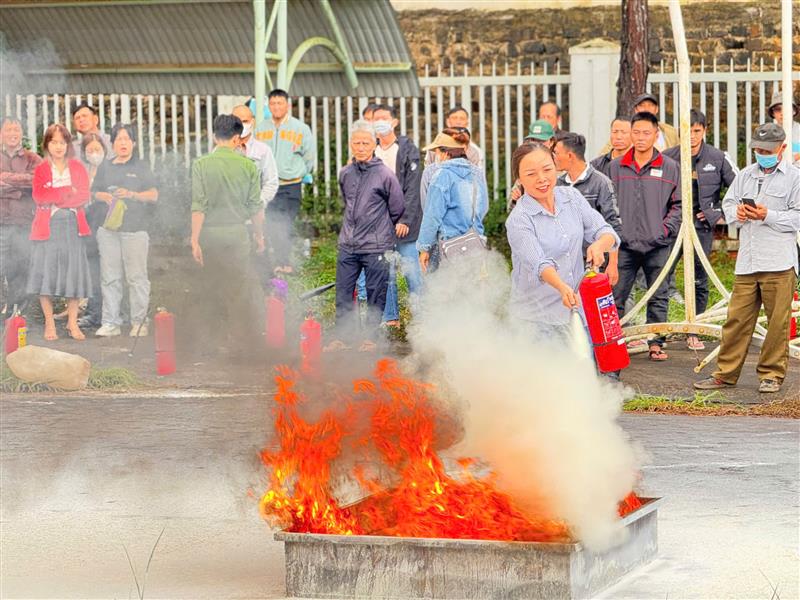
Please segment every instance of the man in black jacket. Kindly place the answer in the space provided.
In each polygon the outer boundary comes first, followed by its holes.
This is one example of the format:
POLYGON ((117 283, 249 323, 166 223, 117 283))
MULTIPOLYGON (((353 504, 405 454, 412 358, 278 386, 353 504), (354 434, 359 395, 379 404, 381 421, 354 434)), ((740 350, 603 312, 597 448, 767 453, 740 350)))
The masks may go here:
MULTIPOLYGON (((715 225, 723 219, 721 204, 721 190, 731 185, 738 171, 727 154, 716 148, 705 143, 707 124, 705 114, 692 108, 690 115, 690 133, 692 176, 692 189, 694 225, 705 255, 710 256, 713 242, 715 225)), ((697 256, 695 256, 695 305, 696 315, 706 310, 708 296, 708 275, 697 256)), ((671 158, 680 164, 681 158, 680 146, 675 146, 665 151, 664 155, 671 158)), ((697 336, 690 335, 686 341, 690 349, 702 350, 704 346, 697 336)))
MULTIPOLYGON (((405 202, 405 209, 402 217, 396 226, 396 249, 402 258, 402 267, 410 294, 418 294, 421 288, 422 282, 416 246, 416 242, 422 220, 422 212, 420 200, 420 191, 421 167, 419 150, 408 137, 396 135, 396 129, 399 123, 395 107, 380 105, 374 110, 372 120, 378 139, 378 144, 375 150, 376 156, 395 174, 402 190, 405 202)), ((384 320, 390 323, 398 319, 395 294, 393 306, 387 305, 384 320)))
MULTIPOLYGON (((652 285, 665 265, 681 224, 680 195, 680 172, 678 164, 654 148, 659 131, 657 118, 649 112, 639 112, 631 120, 631 135, 633 147, 624 155, 610 164, 610 178, 616 190, 622 225, 622 241, 619 252, 619 282, 614 288, 615 300, 620 316, 624 314, 625 303, 630 293, 638 270, 643 268, 648 287, 652 285)), ((662 323, 667 321, 668 303, 668 285, 665 279, 647 305, 647 323, 662 323)), ((662 348, 666 338, 660 336, 648 340, 650 360, 665 361, 668 357, 662 348)))
POLYGON ((339 178, 340 191, 344 204, 344 214, 338 241, 336 284, 336 308, 337 328, 346 327, 353 316, 353 293, 360 271, 365 270, 368 308, 367 322, 376 329, 385 306, 389 268, 384 254, 394 246, 396 229, 404 210, 403 194, 397 179, 381 161, 373 156, 377 141, 372 123, 360 120, 353 123, 350 132, 350 146, 354 160, 340 171, 339 178))

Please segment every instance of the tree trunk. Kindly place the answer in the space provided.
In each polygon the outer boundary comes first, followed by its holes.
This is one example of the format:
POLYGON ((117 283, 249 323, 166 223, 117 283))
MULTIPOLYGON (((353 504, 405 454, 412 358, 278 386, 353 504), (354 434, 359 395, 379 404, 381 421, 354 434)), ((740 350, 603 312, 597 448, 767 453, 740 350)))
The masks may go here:
POLYGON ((617 84, 617 115, 632 115, 634 97, 645 92, 649 65, 648 34, 649 25, 648 6, 648 0, 622 0, 621 50, 619 77, 617 84))

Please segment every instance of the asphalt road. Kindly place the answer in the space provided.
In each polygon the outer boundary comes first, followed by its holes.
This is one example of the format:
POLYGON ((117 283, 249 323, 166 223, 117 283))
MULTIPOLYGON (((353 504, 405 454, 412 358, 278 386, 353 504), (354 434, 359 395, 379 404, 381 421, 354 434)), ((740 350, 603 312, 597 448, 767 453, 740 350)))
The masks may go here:
MULTIPOLYGON (((256 500, 247 491, 261 489, 263 473, 256 455, 268 437, 267 401, 260 396, 199 397, 174 394, 170 397, 115 397, 5 396, 0 399, 0 595, 4 598, 138 598, 125 548, 142 578, 150 551, 163 528, 163 536, 154 554, 144 592, 144 598, 277 598, 283 595, 283 551, 257 513, 256 500)), ((704 418, 626 415, 622 425, 648 451, 643 483, 645 494, 666 497, 660 516, 660 554, 655 563, 635 573, 604 595, 611 598, 772 598, 771 581, 781 599, 798 598, 798 484, 800 425, 797 421, 744 418, 704 418)))

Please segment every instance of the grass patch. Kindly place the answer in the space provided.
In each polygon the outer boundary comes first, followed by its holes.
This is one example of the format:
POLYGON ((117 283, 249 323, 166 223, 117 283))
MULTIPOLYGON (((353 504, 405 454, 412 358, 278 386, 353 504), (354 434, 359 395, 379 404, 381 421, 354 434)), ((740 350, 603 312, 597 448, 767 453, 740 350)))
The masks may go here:
MULTIPOLYGON (((127 390, 141 385, 141 381, 135 373, 123 368, 113 367, 111 368, 92 368, 88 380, 87 389, 106 391, 118 391, 127 390)), ((45 383, 27 382, 18 379, 3 360, 0 366, 0 391, 7 393, 38 393, 59 391, 58 388, 45 383)))
POLYGON ((696 392, 693 397, 675 398, 643 394, 637 395, 623 403, 623 410, 627 412, 674 414, 704 416, 762 416, 800 419, 800 399, 776 400, 765 404, 747 405, 727 401, 719 391, 709 393, 696 392))
POLYGON ((87 388, 95 390, 127 390, 141 385, 141 381, 137 375, 128 369, 116 367, 91 369, 89 377, 87 388))

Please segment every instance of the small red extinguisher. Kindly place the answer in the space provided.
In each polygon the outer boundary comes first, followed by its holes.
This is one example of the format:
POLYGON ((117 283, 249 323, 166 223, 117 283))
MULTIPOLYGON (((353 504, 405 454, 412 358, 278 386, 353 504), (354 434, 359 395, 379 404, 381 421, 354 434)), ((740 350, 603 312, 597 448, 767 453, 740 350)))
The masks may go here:
POLYGON ((588 270, 579 287, 579 291, 594 351, 595 358, 599 372, 606 373, 622 370, 629 365, 630 360, 613 295, 612 289, 607 275, 588 270))
POLYGON ((314 376, 318 376, 320 371, 322 348, 322 331, 321 324, 313 318, 313 314, 309 311, 300 329, 301 369, 303 373, 314 376))
MULTIPOLYGON (((798 321, 797 317, 791 317, 790 322, 790 327, 789 338, 792 339, 798 337, 798 325, 797 321, 798 321)), ((794 291, 793 299, 796 303, 800 298, 800 294, 796 291, 794 291)))
POLYGON ((286 338, 285 333, 285 301, 288 291, 288 285, 286 281, 281 279, 275 278, 270 281, 272 288, 272 293, 265 299, 266 317, 266 329, 265 333, 267 346, 275 349, 284 347, 286 338))
POLYGON ((174 315, 170 313, 163 307, 159 307, 154 317, 154 323, 155 329, 154 338, 156 358, 156 370, 158 375, 168 375, 176 371, 175 348, 175 324, 174 315))
POLYGON ((27 341, 27 331, 26 320, 20 313, 16 305, 14 305, 12 315, 5 322, 5 341, 4 348, 7 355, 26 345, 27 341))

